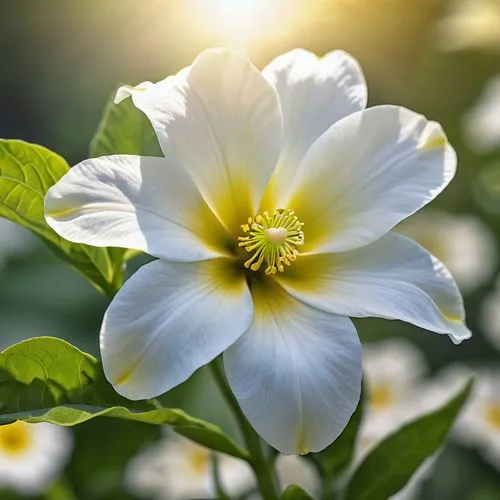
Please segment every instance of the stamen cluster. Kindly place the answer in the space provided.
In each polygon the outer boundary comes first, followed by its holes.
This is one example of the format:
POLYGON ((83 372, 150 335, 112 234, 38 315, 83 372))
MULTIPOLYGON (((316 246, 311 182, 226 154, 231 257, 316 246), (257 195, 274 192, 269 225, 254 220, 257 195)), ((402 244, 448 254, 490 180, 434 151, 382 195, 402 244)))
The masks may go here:
POLYGON ((285 266, 290 266, 299 254, 298 247, 304 244, 304 234, 302 230, 303 225, 291 209, 277 209, 271 217, 267 211, 248 219, 248 223, 241 226, 242 230, 247 235, 238 237, 240 247, 244 248, 253 255, 243 264, 246 268, 255 271, 259 270, 264 261, 268 264, 264 274, 269 275, 285 271, 285 266))

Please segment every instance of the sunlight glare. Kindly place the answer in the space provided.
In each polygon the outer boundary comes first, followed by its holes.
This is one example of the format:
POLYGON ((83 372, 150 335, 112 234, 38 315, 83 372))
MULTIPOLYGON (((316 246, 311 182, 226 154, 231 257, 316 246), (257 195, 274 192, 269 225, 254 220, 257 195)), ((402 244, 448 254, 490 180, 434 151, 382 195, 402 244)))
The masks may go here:
POLYGON ((216 34, 226 46, 243 50, 247 49, 250 44, 256 41, 262 36, 272 36, 281 31, 284 25, 298 10, 299 0, 190 0, 190 5, 193 17, 196 17, 196 23, 200 29, 216 34))

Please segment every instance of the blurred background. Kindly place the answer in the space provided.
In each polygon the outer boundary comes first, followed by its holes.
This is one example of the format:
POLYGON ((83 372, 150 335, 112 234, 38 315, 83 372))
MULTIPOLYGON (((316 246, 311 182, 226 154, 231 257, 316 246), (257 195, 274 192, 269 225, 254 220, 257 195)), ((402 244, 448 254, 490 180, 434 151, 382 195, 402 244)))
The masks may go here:
MULTIPOLYGON (((340 47, 359 59, 368 83, 370 106, 385 103, 404 105, 440 122, 458 153, 459 167, 455 180, 430 208, 402 225, 401 231, 419 240, 450 267, 464 295, 469 325, 475 336, 459 347, 444 338, 402 323, 377 320, 356 321, 360 333, 367 346, 367 364, 372 357, 402 360, 401 374, 412 370, 403 363, 408 350, 419 359, 422 375, 394 396, 386 363, 372 363, 373 388, 370 415, 380 410, 385 427, 394 428, 400 415, 426 410, 429 386, 442 386, 450 367, 467 366, 493 382, 492 409, 488 414, 478 403, 469 412, 469 437, 458 431, 406 498, 494 500, 500 498, 500 281, 497 283, 500 225, 500 0, 156 0, 18 1, 0 3, 0 137, 37 142, 57 152, 74 164, 88 157, 88 148, 106 103, 118 83, 135 84, 145 80, 158 81, 190 64, 200 51, 211 46, 227 46, 244 51, 260 69, 279 54, 300 46, 320 55, 340 47)), ((97 356, 100 323, 108 301, 28 233, 0 219, 0 349, 31 336, 47 335, 60 337, 97 356)), ((54 498, 103 499, 139 498, 123 481, 132 459, 163 434, 157 428, 104 419, 87 423, 73 430, 74 450, 62 465, 59 486, 33 494, 33 498, 54 498)), ((215 394, 209 373, 201 370, 186 385, 163 398, 165 404, 176 405, 233 431, 221 400, 215 394)), ((23 494, 13 484, 0 497, 12 500, 23 494)), ((144 498, 175 498, 170 494, 144 490, 144 498)), ((378 440, 385 430, 367 431, 367 442, 378 440)), ((140 265, 140 260, 131 264, 130 273, 140 265)))

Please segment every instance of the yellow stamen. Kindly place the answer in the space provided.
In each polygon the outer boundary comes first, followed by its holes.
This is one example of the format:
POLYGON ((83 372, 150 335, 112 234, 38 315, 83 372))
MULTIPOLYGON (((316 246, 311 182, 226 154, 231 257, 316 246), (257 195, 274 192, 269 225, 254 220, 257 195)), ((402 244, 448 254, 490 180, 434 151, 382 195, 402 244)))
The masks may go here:
POLYGON ((246 268, 255 271, 259 270, 264 261, 268 264, 264 274, 269 275, 284 271, 296 258, 299 254, 298 247, 304 244, 304 235, 302 231, 302 224, 292 210, 286 209, 278 209, 271 217, 268 212, 248 219, 248 223, 241 225, 241 229, 247 235, 238 237, 240 247, 245 248, 248 252, 254 254, 243 264, 246 268))
POLYGON ((0 426, 0 454, 13 455, 19 455, 29 449, 31 442, 31 430, 28 424, 22 421, 17 421, 11 424, 0 426))

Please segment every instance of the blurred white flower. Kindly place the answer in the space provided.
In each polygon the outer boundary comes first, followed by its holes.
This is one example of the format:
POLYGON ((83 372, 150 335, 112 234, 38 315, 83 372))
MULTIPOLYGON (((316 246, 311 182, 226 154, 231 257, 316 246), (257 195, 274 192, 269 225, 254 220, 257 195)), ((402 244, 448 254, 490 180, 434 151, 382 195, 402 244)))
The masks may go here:
MULTIPOLYGON (((165 436, 156 443, 148 447, 130 461, 125 472, 125 486, 132 493, 140 497, 152 498, 156 500, 188 500, 194 498, 203 498, 216 493, 213 477, 213 465, 210 450, 172 432, 167 431, 165 436)), ((244 461, 225 455, 219 454, 219 472, 222 485, 225 491, 232 496, 241 494, 250 489, 254 484, 253 473, 250 468, 244 461)))
POLYGON ((316 469, 312 464, 301 456, 293 455, 278 455, 276 462, 276 470, 280 485, 283 489, 293 484, 298 485, 310 494, 314 498, 318 497, 320 490, 320 478, 316 469))
POLYGON ((35 424, 30 424, 20 421, 10 424, 0 426, 0 489, 9 488, 21 494, 36 494, 42 492, 57 476, 68 461, 72 448, 72 436, 69 430, 65 428, 45 423, 35 424))
POLYGON ((436 42, 439 47, 444 50, 459 50, 467 48, 492 49, 500 49, 500 2, 497 0, 455 0, 450 7, 449 15, 437 25, 436 36, 436 42))
MULTIPOLYGON (((487 84, 475 105, 464 115, 463 122, 464 134, 471 148, 480 153, 488 152, 500 146, 500 76, 494 76, 487 84)), ((497 30, 500 34, 500 29, 497 30)))
POLYGON ((28 230, 21 226, 1 217, 0 218, 0 268, 4 266, 12 257, 17 257, 33 250, 37 241, 36 237, 28 230))
POLYGON ((500 471, 500 369, 490 369, 482 367, 475 372, 475 383, 471 397, 456 424, 454 434, 457 439, 466 445, 475 446, 488 461, 500 471))
MULTIPOLYGON (((455 394, 464 378, 453 380, 453 386, 450 380, 433 379, 426 377, 427 363, 421 351, 411 342, 400 339, 391 339, 380 342, 365 344, 364 349, 364 359, 363 364, 368 396, 364 418, 361 428, 356 460, 358 463, 379 442, 404 424, 432 410, 436 409, 447 401, 455 394)), ((391 497, 391 500, 410 500, 418 497, 423 482, 431 475, 436 455, 424 462, 401 491, 391 497)))
POLYGON ((500 278, 497 278, 494 289, 484 300, 481 306, 480 315, 480 325, 484 334, 493 346, 500 350, 500 278))
POLYGON ((470 214, 456 215, 432 209, 420 213, 402 223, 398 228, 398 231, 414 239, 445 264, 449 268, 462 292, 469 293, 488 281, 495 269, 497 263, 495 238, 485 224, 478 218, 470 214))
POLYGON ((426 411, 430 411, 443 404, 447 401, 473 376, 475 381, 471 395, 456 422, 452 432, 454 439, 465 445, 476 447, 486 459, 490 461, 493 466, 500 470, 500 369, 496 368, 480 367, 473 369, 461 364, 456 364, 446 368, 434 379, 431 387, 425 392, 426 398, 421 402, 426 411))
POLYGON ((363 365, 368 397, 359 442, 359 454, 364 455, 377 442, 392 432, 404 422, 420 414, 419 408, 415 405, 415 400, 421 398, 421 390, 424 385, 424 376, 427 368, 425 359, 419 349, 410 342, 402 339, 391 339, 375 343, 369 343, 364 346, 364 352, 363 365))

